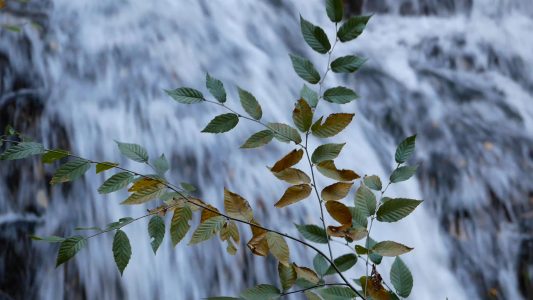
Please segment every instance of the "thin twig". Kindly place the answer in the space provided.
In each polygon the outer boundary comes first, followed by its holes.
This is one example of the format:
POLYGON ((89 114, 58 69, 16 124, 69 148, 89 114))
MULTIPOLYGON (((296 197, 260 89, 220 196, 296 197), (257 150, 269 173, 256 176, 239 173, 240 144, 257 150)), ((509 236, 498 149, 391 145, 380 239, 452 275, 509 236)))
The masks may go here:
POLYGON ((346 284, 338 283, 332 283, 328 284, 321 284, 306 288, 294 291, 282 293, 281 296, 286 296, 292 294, 303 292, 314 289, 327 286, 347 286, 346 284))

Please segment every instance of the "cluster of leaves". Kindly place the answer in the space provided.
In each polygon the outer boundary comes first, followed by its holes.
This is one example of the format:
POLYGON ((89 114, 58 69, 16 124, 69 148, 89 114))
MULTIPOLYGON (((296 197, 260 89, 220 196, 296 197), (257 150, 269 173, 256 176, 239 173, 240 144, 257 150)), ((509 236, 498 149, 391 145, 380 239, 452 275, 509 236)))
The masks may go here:
POLYGON ((252 93, 242 88, 237 88, 241 106, 246 114, 242 114, 227 106, 227 93, 223 82, 207 73, 206 88, 215 100, 208 100, 200 90, 184 87, 166 91, 171 98, 182 104, 215 104, 230 112, 215 116, 202 131, 208 133, 225 133, 236 127, 242 118, 262 125, 262 130, 252 134, 240 148, 258 148, 275 140, 295 146, 269 168, 275 177, 289 184, 273 206, 280 209, 292 205, 305 203, 314 191, 320 208, 322 224, 295 224, 303 239, 261 226, 249 202, 240 195, 225 188, 223 192, 224 202, 222 211, 194 196, 195 188, 186 182, 175 186, 165 178, 171 166, 164 155, 151 159, 145 148, 136 144, 116 142, 119 152, 132 161, 150 166, 155 172, 145 175, 124 168, 114 162, 98 162, 79 157, 60 149, 46 149, 42 144, 26 140, 10 127, 2 138, 11 144, 0 156, 0 160, 16 160, 39 154, 45 164, 61 163, 51 179, 51 184, 60 184, 76 180, 95 166, 95 173, 117 171, 103 182, 97 191, 103 195, 127 189, 128 197, 121 202, 125 205, 157 204, 147 214, 137 218, 123 218, 104 227, 79 227, 77 231, 93 231, 90 235, 32 237, 36 239, 59 244, 56 266, 67 262, 86 246, 89 239, 108 232, 114 232, 112 251, 119 273, 123 273, 132 256, 132 248, 124 227, 142 218, 149 217, 148 228, 151 246, 155 255, 166 235, 165 216, 170 215, 169 237, 174 246, 181 242, 196 222, 196 228, 191 234, 189 245, 198 244, 217 236, 227 244, 227 252, 233 256, 241 243, 240 224, 250 226, 251 238, 246 244, 252 253, 259 256, 272 255, 278 262, 280 285, 262 284, 243 291, 238 298, 216 297, 209 299, 274 299, 289 294, 302 292, 310 299, 351 299, 356 298, 382 300, 409 296, 413 285, 413 278, 408 268, 399 256, 413 249, 395 241, 376 241, 370 237, 373 222, 397 222, 409 215, 423 201, 404 198, 391 198, 383 196, 390 185, 407 180, 415 174, 417 167, 405 165, 414 152, 416 136, 409 137, 400 143, 395 154, 396 167, 389 176, 388 184, 384 186, 380 177, 373 175, 360 177, 355 171, 338 167, 335 162, 346 143, 323 143, 311 151, 307 146, 310 136, 320 139, 332 138, 344 130, 353 120, 354 114, 340 112, 325 116, 317 115, 316 107, 321 99, 334 104, 345 104, 357 99, 357 94, 349 88, 340 86, 322 90, 324 79, 330 70, 336 73, 354 73, 363 65, 366 60, 352 54, 332 60, 333 49, 338 42, 345 43, 355 39, 362 33, 370 16, 355 16, 343 22, 343 5, 341 0, 326 0, 326 13, 335 26, 336 37, 333 46, 323 29, 300 17, 301 32, 305 41, 313 50, 328 57, 327 71, 321 76, 309 59, 296 55, 290 55, 294 71, 309 84, 319 87, 317 92, 305 83, 292 111, 293 125, 263 121, 263 113, 260 103, 252 93), (293 261, 287 238, 316 252, 312 267, 302 266, 293 261), (376 268, 384 257, 396 257, 389 274, 394 289, 389 288, 376 268), (366 265, 366 273, 353 280, 360 287, 356 287, 342 274, 352 270, 360 258, 366 265), (351 252, 334 258, 330 243, 334 241, 346 245, 351 252), (322 175, 333 182, 320 190, 315 181, 315 169, 322 175), (342 203, 359 180, 351 204, 342 203), (306 157, 309 174, 297 166, 306 157), (329 256, 317 248, 314 244, 327 244, 329 256), (334 223, 327 225, 323 207, 334 223), (335 282, 333 276, 339 276, 343 281, 335 282), (193 221, 195 212, 199 220, 193 221))

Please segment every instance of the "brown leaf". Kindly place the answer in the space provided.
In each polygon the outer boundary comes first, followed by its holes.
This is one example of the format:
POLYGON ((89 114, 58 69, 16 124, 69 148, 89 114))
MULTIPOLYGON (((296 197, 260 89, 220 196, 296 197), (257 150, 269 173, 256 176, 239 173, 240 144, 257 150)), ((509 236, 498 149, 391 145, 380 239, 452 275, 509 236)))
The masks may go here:
POLYGON ((343 225, 350 225, 351 227, 352 221, 352 216, 350 211, 347 206, 346 206, 340 202, 332 201, 328 201, 325 205, 328 212, 334 219, 343 225))
POLYGON ((328 226, 327 231, 328 235, 336 237, 344 238, 350 241, 356 241, 366 237, 368 233, 366 229, 367 228, 360 227, 356 227, 354 228, 350 226, 352 225, 345 224, 347 225, 337 226, 328 226))
MULTIPOLYGON (((267 231, 263 229, 259 228, 255 226, 250 226, 252 231, 252 236, 251 240, 247 244, 248 248, 252 251, 253 254, 261 256, 267 256, 269 252, 268 244, 266 238, 267 231)), ((251 224, 261 225, 253 219, 250 222, 251 224)))
POLYGON ((351 187, 352 187, 353 183, 338 182, 338 183, 333 184, 326 187, 322 190, 321 195, 322 199, 325 201, 335 201, 340 200, 346 197, 349 192, 351 187))
POLYGON ((334 136, 343 130, 349 125, 353 118, 355 114, 341 113, 335 113, 330 115, 329 115, 323 124, 321 123, 322 117, 317 120, 312 126, 312 131, 313 135, 321 138, 325 138, 334 136))
POLYGON ((311 180, 307 174, 300 170, 295 168, 286 168, 286 169, 280 172, 273 172, 273 173, 278 179, 283 180, 291 184, 296 184, 309 183, 312 181, 311 180))
POLYGON ((271 169, 271 171, 277 173, 282 171, 296 164, 300 161, 303 156, 304 151, 301 149, 297 150, 295 149, 289 153, 277 162, 274 165, 271 169))
POLYGON ((310 194, 312 190, 311 186, 307 184, 299 184, 301 185, 296 185, 289 187, 281 198, 274 206, 280 208, 293 204, 307 198, 310 194))
POLYGON ((200 223, 204 223, 207 220, 213 217, 219 216, 220 214, 218 213, 216 213, 220 211, 217 208, 212 206, 208 204, 204 204, 204 206, 208 207, 210 210, 207 209, 203 209, 201 214, 201 218, 200 223), (214 211, 211 211, 212 209, 214 211))
POLYGON ((366 276, 363 276, 359 279, 364 292, 366 289, 366 294, 370 296, 373 300, 390 300, 391 298, 390 294, 384 287, 381 282, 381 276, 378 274, 377 276, 373 274, 368 281, 366 276))
POLYGON ((230 217, 249 222, 253 219, 253 213, 252 209, 249 204, 244 198, 237 194, 230 191, 225 188, 224 191, 224 206, 226 212, 230 217))
POLYGON ((358 174, 351 170, 345 169, 340 170, 336 168, 333 160, 328 160, 326 161, 320 162, 317 166, 318 171, 325 176, 335 180, 342 181, 352 181, 361 177, 358 174))
POLYGON ((318 276, 314 271, 309 268, 305 267, 300 267, 293 263, 294 268, 297 274, 297 277, 300 278, 304 279, 314 284, 318 284, 320 280, 318 276))
POLYGON ((299 99, 296 104, 292 115, 294 123, 299 130, 303 132, 307 132, 312 124, 313 113, 311 108, 307 102, 303 99, 299 99))

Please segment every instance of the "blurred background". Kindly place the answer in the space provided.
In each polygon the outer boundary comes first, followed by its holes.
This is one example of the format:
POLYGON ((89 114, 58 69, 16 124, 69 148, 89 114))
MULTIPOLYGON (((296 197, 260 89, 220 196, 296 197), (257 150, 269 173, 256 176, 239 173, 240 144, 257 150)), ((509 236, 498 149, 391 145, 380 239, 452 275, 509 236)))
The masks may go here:
MULTIPOLYGON (((187 181, 199 187, 199 197, 220 208, 225 186, 248 199, 262 223, 297 236, 292 223, 318 223, 318 204, 311 198, 280 211, 272 207, 287 187, 264 168, 293 148, 276 142, 256 151, 237 148, 248 136, 262 128, 243 120, 234 131, 222 135, 200 134, 200 130, 222 109, 211 105, 178 105, 161 90, 185 86, 203 90, 206 71, 223 81, 229 93, 228 105, 240 110, 235 86, 252 91, 263 106, 265 121, 290 122, 290 112, 303 84, 291 68, 288 52, 309 57, 321 71, 326 69, 326 59, 313 52, 304 42, 299 29, 299 13, 334 37, 334 26, 328 21, 322 0, 74 0, 7 0, 0 16, 0 129, 10 124, 51 148, 60 147, 94 160, 115 161, 144 173, 148 169, 121 158, 113 140, 143 144, 153 158, 164 152, 173 165, 170 177, 175 182, 187 181)), ((354 42, 339 47, 335 55, 357 54, 369 60, 356 75, 329 75, 326 86, 345 85, 358 91, 361 99, 345 105, 320 105, 318 113, 356 112, 353 124, 335 140, 348 142, 336 164, 363 174, 376 174, 386 179, 394 166, 394 146, 404 138, 417 132, 417 150, 411 162, 420 164, 416 179, 392 186, 387 193, 392 197, 406 197, 426 200, 411 217, 397 223, 376 226, 372 234, 378 240, 392 239, 416 248, 403 259, 413 272, 415 284, 411 299, 533 299, 533 2, 529 0, 346 0, 346 15, 373 14, 366 31, 354 42)), ((121 279, 113 261, 110 235, 94 239, 67 265, 55 269, 56 245, 30 241, 28 234, 72 236, 76 226, 102 226, 121 217, 142 215, 147 207, 123 207, 118 204, 127 194, 103 197, 95 191, 105 177, 90 172, 77 183, 51 187, 48 183, 55 167, 43 166, 38 159, 2 163, 0 167, 0 299, 195 299, 217 295, 233 295, 257 283, 278 283, 275 260, 252 256, 242 243, 235 257, 228 255, 218 238, 199 246, 187 247, 184 242, 173 249, 167 235, 156 257, 151 251, 145 221, 125 227, 133 246, 132 260, 121 279)), ((300 265, 310 265, 312 253, 291 243, 292 259, 300 265)), ((378 269, 387 282, 392 259, 385 259, 378 269)), ((347 275, 357 277, 364 271, 361 261, 347 275)), ((336 256, 347 252, 346 247, 334 244, 336 256)), ((241 227, 245 242, 250 235, 247 228, 241 227)), ((320 187, 329 183, 321 178, 320 187)))

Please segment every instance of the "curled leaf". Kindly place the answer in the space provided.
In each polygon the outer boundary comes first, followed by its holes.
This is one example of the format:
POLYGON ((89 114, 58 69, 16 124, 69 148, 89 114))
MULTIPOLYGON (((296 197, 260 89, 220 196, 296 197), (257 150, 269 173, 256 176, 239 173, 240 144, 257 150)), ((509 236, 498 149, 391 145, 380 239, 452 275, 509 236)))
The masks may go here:
POLYGON ((322 190, 321 195, 322 199, 325 201, 337 201, 342 199, 346 197, 350 190, 353 184, 352 182, 339 182, 334 184, 333 184, 326 187, 322 190))
POLYGON ((280 208, 293 204, 307 198, 310 194, 312 190, 311 186, 307 184, 299 184, 301 185, 296 185, 289 187, 281 198, 274 206, 280 208))
POLYGON ((334 160, 326 160, 317 164, 317 168, 319 172, 325 176, 335 180, 342 181, 352 181, 361 177, 358 174, 351 170, 346 169, 338 170, 333 161, 334 160))
POLYGON ((278 161, 277 161, 271 169, 271 171, 277 173, 282 171, 296 164, 300 161, 303 156, 304 151, 301 149, 297 150, 295 149, 293 150, 278 161))
POLYGON ((318 137, 323 138, 332 137, 339 133, 347 127, 351 122, 355 114, 341 113, 335 113, 328 116, 322 124, 322 117, 317 120, 311 127, 312 134, 318 137))

